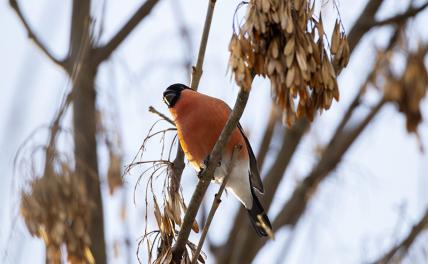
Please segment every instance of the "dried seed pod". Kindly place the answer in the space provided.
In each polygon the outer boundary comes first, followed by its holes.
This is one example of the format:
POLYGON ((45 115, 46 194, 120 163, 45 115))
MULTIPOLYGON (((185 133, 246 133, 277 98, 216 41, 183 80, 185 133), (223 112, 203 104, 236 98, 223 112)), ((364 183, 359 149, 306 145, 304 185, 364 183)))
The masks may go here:
POLYGON ((273 0, 249 1, 245 23, 240 28, 239 32, 233 35, 229 45, 230 55, 229 64, 237 84, 246 90, 250 89, 253 78, 257 75, 269 78, 274 101, 283 109, 285 123, 292 125, 296 117, 305 116, 312 119, 316 111, 321 111, 330 107, 333 99, 339 100, 339 92, 336 77, 343 67, 347 65, 350 52, 346 37, 343 33, 340 20, 337 20, 331 37, 331 47, 327 48, 324 43, 325 33, 321 15, 318 21, 314 16, 314 2, 311 3, 307 0, 279 1, 273 0), (294 105, 293 98, 297 98, 298 104, 297 109, 294 105))
POLYGON ((47 258, 52 263, 60 263, 61 257, 61 247, 65 246, 68 258, 71 263, 94 263, 89 250, 91 243, 88 232, 90 215, 93 205, 87 196, 86 191, 78 175, 69 168, 67 164, 63 163, 58 171, 48 170, 42 177, 36 178, 30 183, 30 190, 26 191, 21 194, 21 214, 31 234, 40 238, 44 241, 47 251, 47 258))

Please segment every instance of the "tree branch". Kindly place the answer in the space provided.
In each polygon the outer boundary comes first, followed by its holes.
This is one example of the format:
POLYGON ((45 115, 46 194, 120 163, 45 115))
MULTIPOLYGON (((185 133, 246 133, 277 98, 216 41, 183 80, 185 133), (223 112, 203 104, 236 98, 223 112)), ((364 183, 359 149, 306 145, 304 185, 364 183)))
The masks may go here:
POLYGON ((151 12, 153 8, 160 0, 146 0, 128 21, 116 34, 108 43, 101 47, 95 48, 94 53, 94 59, 97 65, 99 64, 108 58, 116 49, 127 37, 144 18, 151 12))
MULTIPOLYGON (((371 111, 355 128, 345 132, 345 130, 341 137, 334 140, 334 144, 329 145, 321 159, 311 172, 295 190, 274 221, 272 225, 275 233, 276 232, 285 225, 294 226, 304 212, 311 198, 321 182, 327 177, 332 170, 334 170, 346 151, 347 151, 355 140, 373 119, 386 102, 384 100, 380 100, 372 109, 371 111)), ((260 248, 264 245, 265 241, 263 240, 252 240, 252 243, 246 243, 245 254, 240 254, 240 260, 244 263, 250 263, 257 253, 260 248)))
POLYGON ((157 115, 162 119, 166 121, 172 125, 175 126, 175 123, 168 117, 164 114, 155 109, 153 106, 149 106, 149 112, 150 112, 157 115))
POLYGON ((355 141, 356 139, 373 119, 384 105, 386 101, 381 99, 372 109, 370 113, 353 129, 343 131, 337 138, 332 139, 331 145, 329 144, 322 157, 315 168, 312 171, 296 189, 291 197, 275 220, 273 225, 276 230, 285 225, 294 225, 301 215, 306 207, 307 203, 319 184, 337 165, 343 156, 355 141))
POLYGON ((367 3, 363 11, 357 19, 348 35, 348 41, 350 49, 350 55, 354 49, 360 41, 363 36, 373 27, 373 22, 367 22, 369 21, 373 21, 376 14, 382 4, 384 0, 371 0, 367 2, 367 3))
MULTIPOLYGON (((193 90, 197 91, 199 83, 202 73, 202 68, 207 45, 208 37, 210 29, 213 16, 214 9, 216 1, 214 0, 209 0, 209 3, 204 25, 201 41, 198 54, 197 63, 195 67, 192 67, 192 78, 190 86, 193 90)), ((183 170, 185 166, 184 161, 184 153, 182 149, 180 144, 178 144, 177 149, 176 156, 173 163, 173 169, 172 171, 173 175, 169 176, 171 180, 172 184, 171 192, 174 193, 178 191, 180 184, 183 170)))
POLYGON ((257 156, 257 160, 260 171, 261 170, 263 166, 266 155, 269 150, 270 145, 272 138, 275 126, 277 124, 279 112, 277 105, 273 102, 272 102, 270 115, 269 118, 260 147, 257 156))
MULTIPOLYGON (((279 185, 290 162, 309 125, 309 121, 305 118, 301 118, 290 128, 286 128, 283 137, 281 148, 277 155, 274 163, 270 168, 264 180, 264 186, 267 191, 262 198, 263 203, 266 211, 268 211, 272 202, 274 196, 278 189, 279 185)), ((240 255, 248 253, 247 249, 256 241, 258 240, 254 232, 246 232, 247 226, 240 224, 247 215, 244 208, 240 208, 239 212, 235 218, 234 223, 227 242, 221 248, 215 248, 215 252, 220 263, 234 263, 241 259, 240 255), (237 242, 243 244, 236 247, 233 245, 237 242)))
POLYGON ((25 28, 27 32, 28 36, 33 42, 50 60, 64 69, 66 63, 66 59, 60 60, 56 58, 41 40, 34 32, 34 31, 31 27, 28 22, 25 18, 16 0, 10 0, 9 3, 12 8, 18 16, 18 17, 25 28))
POLYGON ((191 229, 192 224, 195 218, 205 193, 217 167, 218 162, 220 161, 223 150, 231 134, 236 127, 248 101, 249 92, 241 89, 239 93, 233 110, 230 115, 226 124, 210 155, 210 160, 206 169, 202 172, 201 177, 192 196, 188 209, 186 213, 175 245, 173 249, 173 261, 176 263, 180 263, 191 229))
POLYGON ((210 30, 216 0, 209 0, 209 3, 205 20, 203 32, 201 38, 201 42, 198 54, 197 62, 196 66, 192 68, 192 74, 191 87, 194 91, 198 89, 199 82, 202 75, 203 70, 202 69, 206 50, 208 38, 210 30))
POLYGON ((415 16, 426 8, 428 7, 428 2, 425 3, 418 7, 410 6, 406 11, 402 13, 382 20, 376 21, 369 26, 373 27, 380 26, 391 24, 398 24, 402 23, 408 19, 415 16))
POLYGON ((399 263, 402 258, 404 257, 408 250, 414 242, 419 234, 426 230, 428 226, 428 209, 416 225, 414 225, 408 236, 403 239, 400 243, 392 248, 387 252, 381 258, 374 262, 376 264, 399 263))
POLYGON ((230 162, 227 168, 226 174, 218 191, 215 195, 215 197, 213 200, 211 208, 208 215, 207 220, 204 226, 197 248, 193 257, 192 264, 196 264, 200 254, 203 245, 209 228, 213 219, 215 213, 221 202, 221 196, 226 186, 226 184, 232 171, 234 165, 238 154, 239 152, 242 148, 243 147, 239 145, 234 148, 230 162))

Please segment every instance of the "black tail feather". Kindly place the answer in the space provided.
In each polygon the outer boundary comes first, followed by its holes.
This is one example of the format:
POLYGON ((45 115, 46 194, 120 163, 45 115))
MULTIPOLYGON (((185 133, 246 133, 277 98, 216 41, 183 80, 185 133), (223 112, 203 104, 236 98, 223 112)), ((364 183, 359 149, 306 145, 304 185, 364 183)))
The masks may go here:
POLYGON ((265 229, 273 230, 270 222, 257 196, 255 195, 253 191, 252 192, 253 200, 253 204, 251 209, 247 210, 249 214, 251 222, 256 232, 260 237, 264 236, 268 236, 268 230, 265 229))

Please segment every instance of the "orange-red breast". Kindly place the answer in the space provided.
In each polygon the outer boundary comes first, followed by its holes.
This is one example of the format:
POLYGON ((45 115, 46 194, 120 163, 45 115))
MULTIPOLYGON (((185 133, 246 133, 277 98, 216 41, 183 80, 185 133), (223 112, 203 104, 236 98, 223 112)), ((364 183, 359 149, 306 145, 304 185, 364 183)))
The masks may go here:
MULTIPOLYGON (((224 101, 203 94, 192 90, 188 87, 182 84, 175 84, 168 87, 163 94, 163 98, 169 109, 173 117, 177 128, 179 141, 187 158, 192 166, 199 172, 205 167, 204 161, 206 161, 223 129, 226 123, 231 110, 224 101)), ((254 188, 263 194, 263 187, 255 157, 248 140, 241 127, 238 123, 238 127, 233 131, 228 143, 223 153, 221 162, 214 175, 214 182, 221 183, 226 173, 227 167, 230 161, 233 150, 236 145, 240 145, 244 147, 239 153, 226 185, 226 189, 232 193, 244 206, 249 213, 251 221, 257 233, 261 236, 267 236, 266 228, 271 228, 270 222, 263 208, 254 192, 254 188)))

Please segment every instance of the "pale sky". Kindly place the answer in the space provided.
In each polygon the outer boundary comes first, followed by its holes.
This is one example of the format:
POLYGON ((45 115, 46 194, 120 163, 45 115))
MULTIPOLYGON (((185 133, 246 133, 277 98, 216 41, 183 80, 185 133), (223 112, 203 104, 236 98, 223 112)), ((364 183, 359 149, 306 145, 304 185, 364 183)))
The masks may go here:
MULTIPOLYGON (((428 156, 420 152, 415 137, 406 132, 404 119, 392 105, 387 105, 347 153, 342 163, 320 187, 291 237, 288 229, 281 230, 276 240, 267 244, 256 259, 255 263, 266 263, 267 258, 273 263, 360 263, 374 260, 395 242, 404 236, 428 206, 428 156), (292 237, 293 241, 285 260, 276 262, 286 241, 292 237)), ((18 148, 32 133, 38 129, 29 144, 40 145, 46 143, 47 127, 52 120, 64 94, 70 87, 65 75, 57 68, 29 41, 23 27, 6 0, 0 3, 0 31, 2 35, 0 46, 0 170, 3 174, 0 189, 0 250, 2 263, 44 263, 43 243, 29 235, 19 215, 19 189, 28 178, 19 170, 13 172, 13 160, 18 148)), ((107 110, 108 118, 117 118, 122 138, 125 163, 129 163, 138 150, 150 126, 158 118, 147 111, 148 106, 153 105, 160 111, 168 113, 161 99, 162 92, 169 84, 188 81, 181 64, 186 48, 179 37, 172 0, 163 0, 125 42, 100 69, 97 82, 99 107, 107 110)), ((269 215, 272 220, 300 178, 304 177, 316 160, 313 151, 316 145, 326 142, 373 61, 374 47, 385 42, 389 31, 385 29, 369 35, 354 53, 350 64, 340 77, 341 100, 319 117, 297 152, 281 186, 269 215)), ((218 0, 209 41, 200 91, 222 99, 232 106, 238 90, 227 71, 228 45, 232 31, 232 16, 239 1, 218 0)), ((32 26, 54 53, 60 56, 65 54, 68 41, 71 1, 43 1, 19 1, 32 26)), ((248 132, 253 148, 257 151, 270 108, 270 93, 268 81, 256 80, 241 123, 248 132)), ((138 173, 126 176, 128 193, 125 197, 130 221, 129 229, 132 243, 144 233, 144 188, 137 188, 137 206, 133 204, 132 192, 138 173)), ((123 227, 118 214, 122 202, 121 191, 110 197, 103 181, 107 243, 110 247, 118 240, 122 239, 123 227)), ((106 41, 123 24, 139 5, 141 1, 124 0, 107 2, 104 37, 100 41, 106 41)), ((184 20, 191 32, 195 58, 206 10, 206 1, 194 0, 180 0, 184 20)), ((222 241, 221 232, 215 232, 230 226, 233 213, 238 204, 233 198, 226 198, 219 208, 209 235, 214 242, 222 241)), ((350 28, 366 1, 340 1, 341 16, 346 30, 350 28)), ((428 40, 425 25, 428 20, 428 11, 412 23, 412 37, 428 40)), ((189 167, 182 178, 183 189, 188 202, 196 182, 195 173, 189 167)), ((404 10, 407 1, 386 0, 380 15, 385 16, 404 10)), ((109 263, 126 263, 125 250, 121 247, 117 258, 110 250, 109 263)), ((335 19, 335 11, 328 5, 322 10, 326 25, 335 19)), ((428 122, 419 127, 422 143, 428 149, 428 122)), ((157 157, 159 152, 158 141, 154 140, 145 157, 157 157)), ((411 251, 405 263, 417 263, 419 253, 411 251)), ((105 150, 100 149, 101 172, 105 171, 105 150)), ((63 149, 70 150, 67 135, 60 142, 63 149)), ((423 115, 428 118, 428 100, 423 101, 423 115)), ((98 15, 101 4, 95 1, 93 8, 98 15)), ((134 242, 131 258, 132 263, 136 263, 134 242)), ((428 238, 426 234, 421 240, 427 250, 428 238)), ((211 198, 216 188, 211 186, 207 197, 211 198)), ((69 124, 69 113, 64 121, 69 124)), ((213 263, 209 255, 207 263, 213 263)))

